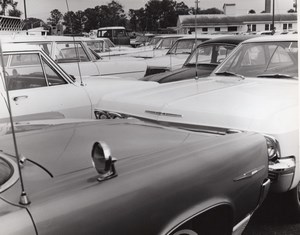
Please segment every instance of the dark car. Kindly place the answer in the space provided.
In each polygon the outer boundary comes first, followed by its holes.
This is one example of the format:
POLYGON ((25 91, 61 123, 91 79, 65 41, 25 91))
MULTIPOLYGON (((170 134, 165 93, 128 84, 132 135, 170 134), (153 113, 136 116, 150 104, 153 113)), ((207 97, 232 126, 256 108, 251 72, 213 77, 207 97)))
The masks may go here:
POLYGON ((259 134, 207 127, 201 131, 195 132, 164 127, 136 120, 70 121, 72 120, 59 120, 18 123, 15 127, 20 163, 20 175, 9 127, 1 126, 2 134, 0 138, 0 234, 22 235, 69 234, 133 234, 153 235, 158 234, 169 235, 190 234, 240 234, 251 215, 264 199, 269 187, 267 146, 265 137, 259 134))
POLYGON ((183 80, 204 77, 208 76, 228 55, 240 42, 255 36, 245 35, 229 35, 227 36, 214 38, 206 41, 200 44, 192 53, 186 60, 182 68, 171 71, 168 71, 163 73, 146 76, 140 79, 144 81, 155 81, 161 83, 173 82, 183 80))

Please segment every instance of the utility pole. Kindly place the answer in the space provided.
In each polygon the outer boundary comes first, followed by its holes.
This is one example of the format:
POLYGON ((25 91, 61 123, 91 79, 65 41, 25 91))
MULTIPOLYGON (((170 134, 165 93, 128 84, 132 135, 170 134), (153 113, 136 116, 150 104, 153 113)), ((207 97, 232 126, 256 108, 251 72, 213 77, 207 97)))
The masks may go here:
POLYGON ((26 0, 24 0, 24 8, 25 20, 27 20, 27 16, 26 7, 26 0))
POLYGON ((273 1, 272 5, 273 3, 272 10, 272 34, 275 34, 275 18, 274 20, 275 16, 275 0, 273 0, 273 1))
MULTIPOLYGON (((201 1, 197 0, 194 2, 196 3, 195 16, 195 49, 197 45, 197 13, 199 6, 199 2, 201 1)), ((198 52, 196 55, 195 73, 195 79, 198 80, 198 73, 197 68, 198 52)))

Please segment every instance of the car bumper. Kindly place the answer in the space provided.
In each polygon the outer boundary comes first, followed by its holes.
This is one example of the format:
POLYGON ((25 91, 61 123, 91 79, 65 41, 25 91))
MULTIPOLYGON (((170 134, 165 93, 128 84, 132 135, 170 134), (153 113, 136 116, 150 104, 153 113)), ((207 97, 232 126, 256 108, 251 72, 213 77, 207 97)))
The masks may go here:
POLYGON ((269 178, 270 178, 272 182, 271 189, 272 192, 285 192, 289 190, 292 184, 294 178, 296 165, 294 157, 290 157, 286 158, 279 159, 275 162, 271 162, 269 165, 269 178))

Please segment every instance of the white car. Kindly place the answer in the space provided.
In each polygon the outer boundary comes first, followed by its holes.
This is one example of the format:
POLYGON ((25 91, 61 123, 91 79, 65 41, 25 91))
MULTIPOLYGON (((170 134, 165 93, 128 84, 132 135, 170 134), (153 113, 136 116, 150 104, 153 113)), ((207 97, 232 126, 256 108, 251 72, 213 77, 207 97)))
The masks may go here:
POLYGON ((182 67, 188 57, 195 48, 201 43, 210 39, 219 37, 222 35, 210 35, 206 34, 204 35, 200 35, 196 37, 192 35, 185 36, 176 40, 173 44, 171 48, 169 49, 165 55, 155 57, 145 60, 147 64, 148 69, 147 70, 146 76, 149 75, 163 72, 178 69, 182 67))
POLYGON ((13 115, 15 121, 22 120, 30 120, 34 119, 63 117, 68 118, 93 118, 92 111, 95 105, 106 92, 117 90, 119 86, 123 91, 130 88, 142 86, 146 82, 114 78, 115 77, 102 77, 98 76, 88 77, 83 81, 76 81, 59 66, 39 47, 35 45, 7 44, 3 44, 3 57, 5 68, 1 67, 0 88, 0 122, 6 122, 9 116, 8 107, 8 102, 6 88, 7 86, 8 93, 13 115))
POLYGON ((285 201, 281 202, 287 205, 296 218, 300 219, 300 193, 299 128, 298 75, 298 40, 297 35, 278 35, 272 36, 259 37, 247 40, 237 47, 216 69, 211 76, 197 80, 190 80, 156 85, 156 87, 142 88, 138 91, 119 94, 117 92, 105 95, 95 110, 96 117, 106 118, 125 117, 130 116, 181 128, 207 130, 213 126, 218 133, 230 128, 233 132, 238 131, 254 131, 268 136, 269 156, 270 160, 269 175, 273 182, 271 187, 274 192, 284 193, 285 201))
POLYGON ((26 35, 4 36, 0 35, 1 42, 24 43, 34 45, 38 45, 49 55, 68 73, 78 78, 83 78, 91 76, 114 76, 135 79, 144 77, 147 69, 147 64, 143 61, 109 61, 101 60, 101 58, 84 43, 82 39, 72 37, 60 36, 30 36, 26 35))
POLYGON ((174 34, 171 34, 167 35, 162 35, 156 36, 150 41, 149 45, 136 48, 135 47, 135 51, 132 52, 134 53, 126 53, 126 55, 120 55, 122 56, 129 57, 127 56, 147 59, 157 57, 164 56, 172 46, 175 42, 178 39, 188 35, 174 34))
POLYGON ((109 38, 98 38, 82 37, 76 38, 78 37, 75 38, 83 41, 104 60, 116 59, 120 59, 120 55, 124 55, 137 52, 140 49, 127 46, 117 45, 113 44, 109 38))

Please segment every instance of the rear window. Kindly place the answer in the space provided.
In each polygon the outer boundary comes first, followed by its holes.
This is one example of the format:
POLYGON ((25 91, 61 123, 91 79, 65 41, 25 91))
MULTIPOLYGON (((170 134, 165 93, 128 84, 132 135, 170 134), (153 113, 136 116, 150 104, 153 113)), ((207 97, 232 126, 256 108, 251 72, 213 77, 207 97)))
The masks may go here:
POLYGON ((1 187, 1 186, 5 184, 11 177, 13 173, 13 168, 10 163, 9 163, 5 160, 2 158, 0 158, 0 189, 1 187))

